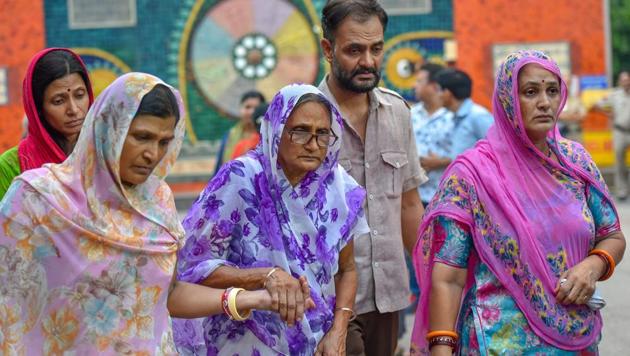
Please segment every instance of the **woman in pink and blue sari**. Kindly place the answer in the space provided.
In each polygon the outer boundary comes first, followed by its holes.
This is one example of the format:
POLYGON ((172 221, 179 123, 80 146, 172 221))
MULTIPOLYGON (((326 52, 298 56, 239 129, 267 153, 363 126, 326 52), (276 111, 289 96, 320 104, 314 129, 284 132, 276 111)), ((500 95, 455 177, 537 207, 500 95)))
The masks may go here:
POLYGON ((590 156, 582 146, 560 136, 556 124, 567 97, 567 89, 557 65, 550 57, 539 51, 519 51, 507 57, 498 72, 493 100, 495 123, 484 140, 460 156, 445 172, 438 192, 429 205, 420 228, 414 258, 421 294, 412 341, 412 354, 450 355, 454 352, 463 355, 512 354, 597 355, 602 326, 599 310, 603 303, 596 291, 596 281, 609 278, 625 249, 625 240, 620 228, 618 215, 601 175, 590 156))

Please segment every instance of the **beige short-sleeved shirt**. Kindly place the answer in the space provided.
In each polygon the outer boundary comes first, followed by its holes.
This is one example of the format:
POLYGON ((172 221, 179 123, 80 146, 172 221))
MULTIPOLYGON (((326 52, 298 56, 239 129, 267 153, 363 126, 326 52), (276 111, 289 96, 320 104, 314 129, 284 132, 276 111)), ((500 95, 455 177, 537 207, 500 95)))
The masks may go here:
MULTIPOLYGON (((401 228, 401 193, 414 189, 428 180, 424 171, 420 166, 413 132, 411 125, 409 108, 401 97, 396 93, 387 89, 377 88, 369 92, 370 105, 366 130, 365 146, 355 130, 344 120, 343 142, 339 162, 357 182, 367 189, 367 198, 364 207, 371 233, 355 238, 354 243, 355 262, 358 274, 358 285, 355 309, 358 315, 377 310, 382 313, 397 311, 409 306, 409 280, 405 260, 401 228)), ((327 85, 325 78, 318 87, 323 93, 338 106, 327 85)))
POLYGON ((614 117, 614 124, 618 125, 623 128, 630 129, 630 93, 626 92, 623 88, 615 88, 608 98, 609 104, 611 105, 614 117))

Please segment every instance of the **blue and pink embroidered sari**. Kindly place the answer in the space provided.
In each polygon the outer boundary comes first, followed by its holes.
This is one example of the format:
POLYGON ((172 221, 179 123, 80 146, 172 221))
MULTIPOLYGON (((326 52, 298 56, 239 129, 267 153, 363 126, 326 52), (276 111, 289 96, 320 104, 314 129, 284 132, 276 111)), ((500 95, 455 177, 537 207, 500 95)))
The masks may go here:
POLYGON ((580 144, 562 138, 555 126, 546 139, 560 162, 555 162, 535 147, 525 132, 518 102, 518 73, 525 64, 535 63, 557 75, 561 82, 561 111, 566 101, 567 90, 554 61, 540 51, 519 51, 509 56, 499 69, 493 101, 495 124, 489 131, 487 138, 459 157, 446 171, 437 194, 429 205, 419 231, 419 238, 413 257, 421 292, 412 342, 412 354, 427 354, 428 309, 432 266, 436 262, 467 269, 468 276, 462 299, 457 327, 461 337, 459 351, 462 355, 489 354, 528 354, 583 355, 596 354, 602 326, 600 314, 584 305, 562 305, 556 302, 554 291, 560 274, 583 260, 598 240, 620 229, 618 216, 601 175, 589 155, 580 144))

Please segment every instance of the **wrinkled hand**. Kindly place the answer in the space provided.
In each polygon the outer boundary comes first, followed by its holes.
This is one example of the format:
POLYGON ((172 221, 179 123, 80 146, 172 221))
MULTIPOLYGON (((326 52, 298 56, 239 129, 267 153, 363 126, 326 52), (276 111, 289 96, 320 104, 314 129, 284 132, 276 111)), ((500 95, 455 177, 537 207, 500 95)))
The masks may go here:
POLYGON ((289 326, 293 326, 296 321, 300 322, 304 314, 305 310, 313 308, 315 305, 310 296, 310 289, 305 277, 295 278, 283 270, 279 269, 269 277, 265 287, 271 296, 272 301, 271 310, 279 312, 280 316, 289 326))
POLYGON ((271 309, 272 305, 272 300, 271 296, 267 290, 263 289, 262 290, 250 291, 242 292, 237 295, 237 305, 241 305, 239 302, 239 296, 248 295, 244 293, 250 293, 253 297, 255 302, 251 307, 251 309, 262 310, 266 310, 275 311, 271 309))
POLYGON ((346 343, 347 329, 342 329, 338 330, 333 328, 324 336, 318 345, 314 356, 341 356, 346 355, 346 343))
POLYGON ((578 264, 561 274, 555 289, 556 299, 559 303, 566 305, 571 304, 586 304, 594 293, 595 289, 595 284, 602 274, 605 266, 601 260, 595 256, 590 256, 578 264))
POLYGON ((301 276, 299 280, 301 284, 302 292, 305 297, 304 306, 305 311, 308 310, 312 309, 316 307, 315 303, 310 294, 310 287, 306 278, 307 277, 301 276))

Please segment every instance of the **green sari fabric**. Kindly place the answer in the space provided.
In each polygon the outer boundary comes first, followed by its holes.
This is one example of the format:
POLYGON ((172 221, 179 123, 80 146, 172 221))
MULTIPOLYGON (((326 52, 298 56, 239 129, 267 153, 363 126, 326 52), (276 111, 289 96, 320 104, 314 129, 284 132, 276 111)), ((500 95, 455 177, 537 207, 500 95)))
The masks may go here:
POLYGON ((18 150, 17 146, 16 146, 4 152, 0 157, 0 200, 2 199, 10 186, 12 182, 15 177, 21 174, 21 170, 18 155, 18 150))
POLYGON ((227 139, 223 153, 222 159, 222 163, 228 162, 232 159, 232 155, 234 151, 234 149, 238 142, 242 139, 244 130, 243 125, 239 122, 230 130, 227 139))

